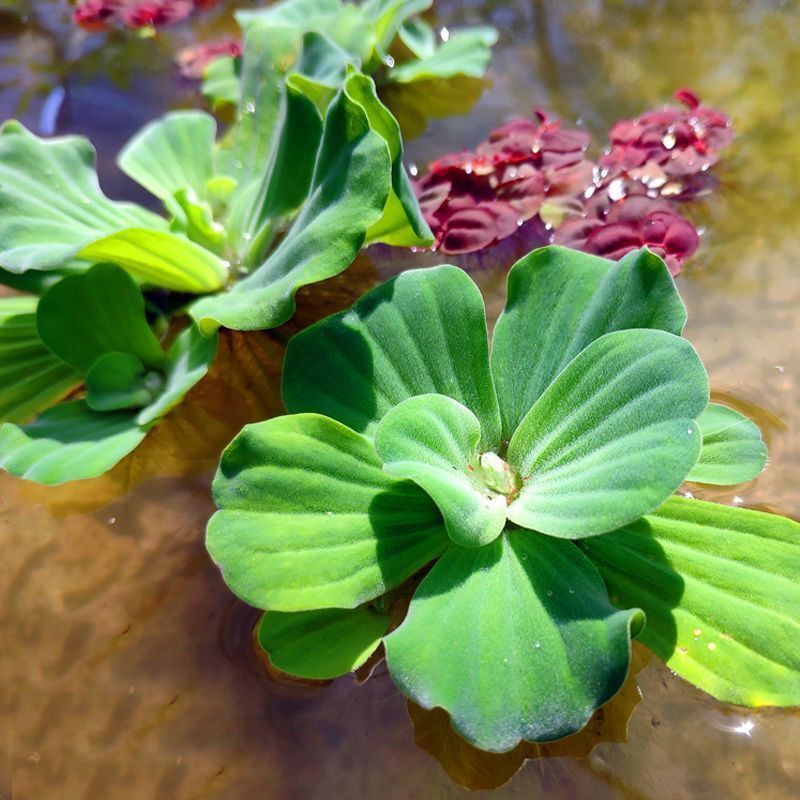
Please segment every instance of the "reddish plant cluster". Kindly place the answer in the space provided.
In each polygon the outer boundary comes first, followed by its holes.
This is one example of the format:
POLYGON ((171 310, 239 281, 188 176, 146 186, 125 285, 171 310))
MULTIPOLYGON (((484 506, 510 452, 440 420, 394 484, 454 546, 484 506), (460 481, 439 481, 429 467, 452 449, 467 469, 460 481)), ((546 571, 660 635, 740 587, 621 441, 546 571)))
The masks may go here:
POLYGON ((177 23, 185 19, 196 10, 204 10, 216 4, 217 0, 79 0, 74 13, 75 22, 81 27, 92 32, 103 31, 114 25, 120 25, 135 29, 154 29, 177 23))
POLYGON ((213 62, 222 57, 232 57, 237 58, 242 56, 243 50, 242 42, 235 37, 202 44, 180 50, 176 59, 181 75, 187 79, 198 80, 202 79, 205 69, 213 62))
POLYGON ((610 131, 610 146, 596 163, 585 157, 590 138, 584 131, 567 129, 537 108, 534 120, 517 119, 496 130, 474 151, 448 155, 430 165, 428 174, 414 183, 423 213, 436 236, 435 248, 443 253, 459 255, 486 250, 525 227, 537 224, 537 231, 547 225, 549 241, 615 259, 645 244, 664 258, 675 275, 700 243, 694 226, 677 211, 674 204, 711 188, 707 171, 717 161, 720 150, 729 144, 733 136, 730 119, 719 111, 702 106, 694 93, 682 89, 675 96, 686 108, 670 107, 616 123, 610 131))

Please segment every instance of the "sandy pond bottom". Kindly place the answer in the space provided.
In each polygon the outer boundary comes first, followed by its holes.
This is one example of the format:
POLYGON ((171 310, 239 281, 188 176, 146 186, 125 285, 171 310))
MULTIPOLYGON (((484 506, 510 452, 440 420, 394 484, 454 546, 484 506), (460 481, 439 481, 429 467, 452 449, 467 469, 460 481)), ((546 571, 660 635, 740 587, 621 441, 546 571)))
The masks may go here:
MULTIPOLYGON (((290 687, 268 679, 250 644, 255 613, 233 600, 203 549, 203 530, 211 509, 207 472, 198 477, 152 477, 98 510, 85 511, 97 497, 84 487, 50 494, 0 476, 0 638, 3 654, 0 664, 0 797, 18 800, 94 800, 360 798, 447 798, 468 795, 417 745, 404 701, 381 669, 363 687, 348 677, 325 687, 290 687)), ((758 418, 772 452, 768 469, 756 482, 734 490, 697 491, 698 496, 800 516, 800 116, 800 14, 797 3, 741 3, 457 2, 438 3, 444 24, 490 20, 507 32, 493 67, 494 88, 467 117, 437 123, 410 147, 410 157, 421 163, 447 150, 473 144, 503 119, 542 104, 571 121, 581 117, 599 141, 612 121, 664 102, 678 85, 690 84, 710 103, 732 114, 739 135, 722 169, 719 192, 688 211, 705 229, 700 250, 678 282, 690 314, 688 335, 706 361, 716 396, 758 418)), ((692 799, 697 798, 795 798, 800 780, 800 716, 776 709, 751 712, 719 704, 680 680, 654 658, 636 678, 643 697, 630 718, 628 743, 600 743, 588 757, 532 760, 495 797, 692 799)), ((502 303, 502 274, 477 275, 494 312, 502 303)), ((310 292, 305 303, 318 305, 321 294, 310 292)), ((81 120, 80 108, 73 107, 69 120, 81 120)), ((75 104, 92 92, 74 91, 75 104)), ((202 425, 187 435, 203 438, 202 425)))

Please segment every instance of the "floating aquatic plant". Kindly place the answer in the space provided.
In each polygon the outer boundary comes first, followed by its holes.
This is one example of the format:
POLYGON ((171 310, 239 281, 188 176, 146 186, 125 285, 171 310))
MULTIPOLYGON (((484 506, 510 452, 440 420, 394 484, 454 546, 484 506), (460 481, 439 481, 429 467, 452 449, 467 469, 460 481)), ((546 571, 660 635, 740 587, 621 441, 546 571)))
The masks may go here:
POLYGON ((427 174, 415 181, 415 190, 439 251, 453 255, 477 254, 512 237, 555 243, 614 259, 645 245, 664 259, 675 275, 700 243, 694 226, 678 212, 675 203, 708 191, 714 183, 709 171, 733 136, 730 119, 721 112, 702 105, 696 95, 685 89, 675 94, 688 108, 669 107, 616 123, 610 131, 611 147, 595 163, 586 156, 590 136, 584 131, 566 128, 537 108, 534 120, 517 119, 492 132, 475 150, 448 155, 430 164, 427 174))
POLYGON ((490 351, 482 297, 465 272, 449 266, 406 272, 369 293, 346 312, 328 318, 297 335, 289 345, 282 383, 287 415, 246 427, 224 453, 213 487, 218 510, 208 526, 207 547, 234 593, 265 612, 258 634, 275 667, 298 676, 330 679, 358 666, 383 643, 391 678, 408 697, 424 708, 443 707, 460 735, 481 749, 503 752, 523 741, 551 741, 582 729, 594 711, 621 688, 629 668, 632 637, 637 637, 678 673, 722 700, 748 705, 787 705, 800 701, 800 659, 792 643, 800 632, 800 525, 777 516, 674 496, 685 479, 727 484, 752 478, 764 467, 766 452, 756 425, 731 409, 710 404, 707 374, 692 346, 680 336, 686 314, 664 262, 644 249, 616 263, 561 248, 543 248, 523 259, 510 271, 507 307, 497 323, 490 351), (414 592, 402 624, 392 623, 398 600, 414 592))
POLYGON ((319 34, 254 23, 248 29, 242 72, 242 96, 237 123, 218 141, 214 117, 199 111, 176 112, 149 124, 119 155, 119 168, 162 201, 167 216, 107 198, 99 188, 91 144, 78 136, 41 140, 14 121, 0 128, 0 282, 43 297, 26 299, 24 312, 16 300, 0 300, 2 366, 25 381, 3 387, 0 405, 6 423, 0 431, 0 465, 15 474, 50 483, 98 475, 133 449, 157 420, 203 375, 214 353, 213 340, 218 327, 252 331, 277 326, 292 316, 297 288, 343 272, 366 243, 382 242, 411 246, 432 242, 402 163, 403 146, 398 124, 377 96, 373 80, 353 70, 334 43, 319 34), (179 316, 178 327, 190 320, 197 326, 178 336, 165 355, 156 344, 144 311, 154 323, 179 316), (79 400, 46 412, 30 425, 18 426, 77 387, 82 387, 79 400), (88 287, 101 284, 100 275, 119 291, 93 293, 88 287), (148 357, 134 347, 146 342, 148 357))
POLYGON ((195 11, 207 9, 216 4, 217 0, 79 0, 73 15, 76 23, 81 27, 91 32, 105 31, 110 27, 117 25, 134 29, 157 29, 178 23, 186 19, 195 11))
MULTIPOLYGON (((451 32, 443 28, 439 35, 421 15, 433 6, 433 0, 365 0, 359 3, 336 0, 284 0, 259 9, 242 9, 234 15, 245 34, 252 24, 297 28, 300 32, 325 34, 339 49, 338 56, 365 73, 373 75, 378 85, 397 86, 420 84, 427 86, 433 81, 461 78, 481 79, 490 63, 492 45, 497 41, 497 33, 492 27, 476 27, 451 32)), ((216 103, 237 102, 239 95, 237 60, 234 56, 216 58, 206 69, 203 93, 216 103)))

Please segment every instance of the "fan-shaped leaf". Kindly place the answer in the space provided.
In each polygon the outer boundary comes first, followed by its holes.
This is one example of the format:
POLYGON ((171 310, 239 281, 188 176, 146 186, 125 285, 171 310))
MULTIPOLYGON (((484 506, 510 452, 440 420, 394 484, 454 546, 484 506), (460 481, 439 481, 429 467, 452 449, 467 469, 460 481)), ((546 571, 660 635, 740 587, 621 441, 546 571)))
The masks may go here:
POLYGON ((505 534, 484 548, 450 547, 419 586, 403 624, 384 639, 391 676, 404 693, 424 708, 443 707, 450 715, 454 729, 469 742, 487 751, 506 752, 522 741, 551 741, 581 730, 598 707, 616 693, 625 680, 630 660, 630 627, 641 628, 642 612, 614 610, 596 571, 574 544, 529 532, 519 531, 505 534))
POLYGON ((84 401, 73 401, 58 405, 46 411, 36 421, 24 426, 5 423, 0 427, 0 467, 14 475, 43 484, 53 485, 71 481, 93 478, 103 474, 136 448, 147 434, 147 429, 138 425, 134 412, 99 413, 90 410, 84 401))
POLYGON ((443 551, 448 540, 435 504, 412 483, 396 481, 385 474, 370 442, 337 422, 314 414, 277 418, 245 427, 224 453, 214 484, 214 496, 219 510, 208 525, 207 546, 213 559, 220 565, 228 585, 249 604, 269 610, 298 611, 331 607, 354 608, 399 584, 443 551))
POLYGON ((639 639, 681 676, 720 700, 747 706, 792 706, 800 704, 800 584, 800 523, 774 515, 673 496, 654 513, 616 532, 582 541, 581 545, 600 571, 614 603, 624 607, 631 603, 641 606, 647 614, 647 625, 639 639))
POLYGON ((373 437, 377 424, 387 411, 404 400, 422 394, 442 394, 461 402, 481 421, 483 449, 495 450, 500 438, 499 410, 488 363, 488 346, 484 306, 479 290, 463 271, 455 267, 445 266, 406 272, 367 293, 349 311, 329 317, 295 336, 288 346, 283 379, 283 398, 288 412, 314 411, 335 418, 356 430, 373 437))
POLYGON ((428 493, 442 512, 449 537, 459 545, 472 547, 490 543, 502 532, 506 519, 506 496, 489 490, 481 478, 478 447, 482 435, 479 420, 466 407, 444 395, 422 395, 403 401, 385 415, 378 427, 375 438, 376 452, 383 462, 385 471, 393 477, 412 480, 428 493))
POLYGON ((142 293, 133 280, 122 268, 109 264, 98 264, 83 274, 67 277, 50 289, 39 302, 37 320, 39 335, 47 347, 84 376, 98 357, 111 352, 121 352, 135 355, 147 368, 161 368, 164 356, 158 341, 146 322, 142 293))
POLYGON ((634 520, 657 507, 680 486, 700 454, 701 438, 695 420, 708 404, 708 379, 699 357, 688 341, 663 331, 631 330, 606 334, 581 352, 540 396, 510 441, 507 458, 524 480, 520 494, 508 509, 508 518, 519 525, 556 536, 578 538, 607 532, 634 520))
POLYGON ((616 263, 575 251, 557 247, 547 247, 531 253, 513 267, 508 277, 508 301, 493 333, 492 366, 500 402, 505 437, 510 438, 529 409, 562 369, 585 347, 605 333, 632 328, 654 328, 680 335, 685 323, 686 313, 666 265, 646 249, 633 253, 616 263))
POLYGON ((731 485, 751 480, 761 472, 766 462, 767 452, 758 425, 729 407, 711 403, 697 420, 704 441, 700 457, 688 476, 687 480, 710 484, 731 485))
POLYGON ((360 667, 378 647, 389 625, 389 617, 365 606, 354 609, 325 609, 296 613, 266 612, 258 625, 258 641, 263 650, 267 652, 273 666, 292 675, 315 680, 325 680, 339 677, 360 667))
POLYGON ((47 140, 40 139, 15 122, 8 122, 0 130, 0 266, 12 272, 49 269, 66 265, 86 245, 113 232, 132 227, 166 230, 166 220, 134 205, 111 201, 100 191, 95 170, 95 152, 88 140, 78 137, 66 137, 47 140))
POLYGON ((213 117, 201 111, 180 111, 168 114, 143 128, 125 147, 119 154, 118 163, 121 170, 161 200, 173 216, 180 213, 173 196, 180 190, 191 189, 197 197, 203 200, 207 199, 207 185, 214 176, 213 153, 217 127, 213 117))

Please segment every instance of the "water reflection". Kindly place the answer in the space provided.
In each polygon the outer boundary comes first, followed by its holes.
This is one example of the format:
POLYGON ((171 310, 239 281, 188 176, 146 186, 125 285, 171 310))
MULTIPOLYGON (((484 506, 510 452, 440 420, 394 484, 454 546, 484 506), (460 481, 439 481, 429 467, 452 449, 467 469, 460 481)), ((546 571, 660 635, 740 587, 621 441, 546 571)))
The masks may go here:
MULTIPOLYGON (((294 687, 267 681, 250 645, 255 613, 233 600, 204 551, 201 535, 211 509, 207 476, 153 479, 126 492, 100 511, 86 512, 73 494, 38 494, 5 476, 0 479, 0 530, 5 579, 0 586, 0 629, 6 657, 0 661, 0 715, 11 733, 15 796, 34 798, 313 798, 446 798, 467 796, 415 742, 404 701, 381 671, 363 686, 345 678, 326 688, 294 687)), ((739 135, 720 170, 721 186, 713 196, 689 208, 704 232, 699 250, 678 282, 691 316, 688 335, 706 360, 717 396, 758 418, 772 453, 766 473, 745 487, 695 490, 707 499, 778 508, 800 518, 800 409, 797 402, 800 374, 800 273, 796 265, 800 215, 800 3, 699 1, 694 3, 438 0, 440 21, 450 27, 490 20, 504 31, 491 76, 494 85, 469 116, 435 122, 408 150, 417 164, 480 141, 491 128, 540 104, 567 120, 579 119, 599 139, 613 121, 666 101, 677 85, 693 85, 708 102, 731 113, 739 135)), ((800 781, 800 718, 784 710, 745 711, 713 702, 654 661, 637 676, 643 696, 631 719, 628 744, 600 744, 589 757, 534 760, 494 796, 558 798, 792 798, 800 781)), ((100 146, 103 184, 116 197, 132 191, 114 169, 113 155, 133 130, 168 107, 198 103, 191 86, 179 80, 172 63, 173 48, 192 40, 186 28, 155 40, 79 38, 60 22, 66 3, 17 3, 29 16, 25 25, 4 11, 0 25, 0 116, 18 115, 36 131, 54 85, 66 90, 56 121, 58 131, 88 133, 100 146)), ((344 277, 303 294, 297 327, 348 303, 378 275, 364 264, 355 285, 344 277)), ((491 310, 502 305, 502 274, 480 276, 491 310)), ((235 391, 236 403, 247 399, 254 415, 269 388, 242 384, 235 391)), ((231 2, 200 22, 204 39, 219 35, 231 2)))

